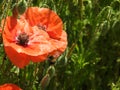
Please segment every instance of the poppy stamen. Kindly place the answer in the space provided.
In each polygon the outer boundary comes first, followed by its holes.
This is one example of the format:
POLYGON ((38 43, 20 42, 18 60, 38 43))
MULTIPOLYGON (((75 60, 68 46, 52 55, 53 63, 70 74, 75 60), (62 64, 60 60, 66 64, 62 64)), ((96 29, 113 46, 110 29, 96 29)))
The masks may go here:
POLYGON ((20 33, 17 38, 17 44, 24 46, 28 45, 29 37, 30 36, 25 33, 20 33))
POLYGON ((38 24, 37 27, 41 30, 47 31, 46 30, 46 26, 38 24))
POLYGON ((48 59, 50 65, 54 65, 56 60, 53 56, 49 56, 48 59))

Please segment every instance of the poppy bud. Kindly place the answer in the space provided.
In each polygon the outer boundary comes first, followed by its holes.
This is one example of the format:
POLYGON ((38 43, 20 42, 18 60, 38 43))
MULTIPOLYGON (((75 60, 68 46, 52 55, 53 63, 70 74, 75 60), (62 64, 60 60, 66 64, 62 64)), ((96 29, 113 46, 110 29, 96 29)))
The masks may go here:
POLYGON ((42 79, 40 83, 41 84, 41 88, 44 89, 48 86, 50 81, 50 77, 49 74, 46 74, 42 79))
POLYGON ((47 70, 47 72, 50 76, 51 79, 55 74, 55 70, 54 66, 50 66, 47 70))
POLYGON ((12 11, 13 16, 12 14, 12 16, 16 18, 18 17, 18 10, 16 6, 15 5, 12 11))
POLYGON ((19 14, 23 14, 25 12, 27 5, 26 1, 24 0, 20 0, 22 1, 18 2, 18 10, 19 14))

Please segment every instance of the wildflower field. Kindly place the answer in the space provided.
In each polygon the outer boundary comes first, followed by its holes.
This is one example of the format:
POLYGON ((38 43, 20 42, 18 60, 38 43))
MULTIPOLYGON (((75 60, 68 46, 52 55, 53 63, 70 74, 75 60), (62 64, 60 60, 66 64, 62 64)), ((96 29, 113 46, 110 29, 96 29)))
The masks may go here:
POLYGON ((120 0, 0 0, 0 90, 120 90, 120 0))

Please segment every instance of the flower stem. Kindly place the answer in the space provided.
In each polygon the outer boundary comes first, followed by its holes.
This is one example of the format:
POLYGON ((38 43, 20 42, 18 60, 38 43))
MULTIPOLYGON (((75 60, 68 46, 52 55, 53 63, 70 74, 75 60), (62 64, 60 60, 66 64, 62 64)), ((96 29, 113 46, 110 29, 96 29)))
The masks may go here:
POLYGON ((6 54, 4 54, 2 61, 2 63, 0 67, 0 71, 3 70, 4 63, 6 58, 6 54))
POLYGON ((79 0, 78 2, 80 9, 80 20, 82 20, 83 14, 83 0, 79 0))

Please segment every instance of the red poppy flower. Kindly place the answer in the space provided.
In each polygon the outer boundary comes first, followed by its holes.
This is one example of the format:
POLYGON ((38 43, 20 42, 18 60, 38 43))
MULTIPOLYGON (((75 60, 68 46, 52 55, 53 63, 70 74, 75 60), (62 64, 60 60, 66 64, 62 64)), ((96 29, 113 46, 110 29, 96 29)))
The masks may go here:
POLYGON ((0 85, 0 90, 23 90, 21 88, 14 84, 6 83, 8 84, 0 85))
POLYGON ((17 19, 11 16, 6 18, 6 21, 3 33, 3 41, 5 50, 7 55, 14 65, 18 66, 18 67, 22 68, 27 65, 30 61, 36 62, 40 62, 46 60, 47 60, 48 56, 58 57, 66 48, 67 44, 67 36, 65 32, 63 29, 62 21, 57 14, 50 10, 50 9, 45 8, 29 7, 23 15, 21 15, 20 19, 17 19))

